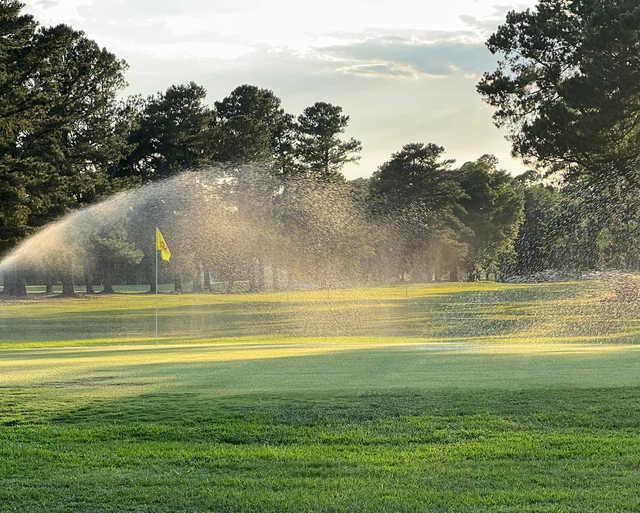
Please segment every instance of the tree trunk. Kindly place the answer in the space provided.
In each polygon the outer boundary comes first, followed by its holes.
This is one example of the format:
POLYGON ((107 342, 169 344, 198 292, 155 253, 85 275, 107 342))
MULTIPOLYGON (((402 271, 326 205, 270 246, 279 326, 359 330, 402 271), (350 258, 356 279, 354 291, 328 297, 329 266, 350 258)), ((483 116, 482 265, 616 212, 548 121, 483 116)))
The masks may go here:
POLYGON ((280 291, 287 290, 289 287, 289 279, 288 270, 274 267, 273 274, 273 283, 274 289, 280 291))
POLYGON ((74 284, 73 273, 71 268, 63 273, 61 281, 62 281, 62 295, 67 297, 71 297, 75 295, 75 288, 74 284))
POLYGON ((193 292, 201 292, 203 288, 204 275, 203 274, 203 268, 202 264, 198 264, 198 269, 195 274, 193 280, 193 292))
POLYGON ((225 289, 225 293, 229 294, 232 293, 233 289, 233 285, 235 280, 235 273, 232 272, 227 276, 228 280, 225 289))
POLYGON ((177 273, 174 278, 174 289, 176 293, 183 293, 183 282, 181 274, 177 273))
POLYGON ((200 272, 197 272, 194 277, 193 280, 193 292, 195 293, 202 292, 202 287, 201 276, 200 272))
POLYGON ((53 277, 50 273, 47 273, 45 279, 45 293, 49 295, 53 293, 53 288, 54 284, 53 277))
POLYGON ((11 269, 5 273, 4 278, 4 282, 3 295, 11 297, 15 295, 16 287, 16 277, 15 270, 11 269))
POLYGON ((114 294, 113 283, 113 277, 114 273, 113 271, 113 267, 111 263, 107 263, 104 267, 103 274, 103 294, 114 294))
POLYGON ((250 290, 253 292, 258 292, 264 290, 264 277, 265 271, 264 266, 262 262, 258 260, 254 264, 251 269, 250 284, 250 290))
POLYGON ((459 281, 458 270, 457 268, 450 270, 450 281, 455 282, 459 281))
POLYGON ((15 296, 20 297, 27 297, 26 279, 21 271, 17 271, 16 287, 15 292, 15 296))
POLYGON ((87 268, 85 268, 84 276, 84 280, 86 288, 86 293, 89 294, 94 294, 95 290, 94 288, 93 275, 91 271, 87 268))
POLYGON ((211 277, 209 268, 205 265, 203 267, 203 277, 204 275, 203 282, 203 290, 209 291, 210 293, 211 289, 211 277))

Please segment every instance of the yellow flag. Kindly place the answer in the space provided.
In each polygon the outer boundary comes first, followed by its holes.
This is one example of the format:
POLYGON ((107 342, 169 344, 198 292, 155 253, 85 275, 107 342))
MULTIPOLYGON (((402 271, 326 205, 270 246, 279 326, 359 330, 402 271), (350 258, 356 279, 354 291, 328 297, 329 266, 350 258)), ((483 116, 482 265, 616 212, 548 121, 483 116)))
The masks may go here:
POLYGON ((162 260, 168 262, 171 257, 171 253, 167 244, 162 234, 158 228, 156 228, 155 235, 155 243, 156 251, 159 251, 161 256, 162 260))

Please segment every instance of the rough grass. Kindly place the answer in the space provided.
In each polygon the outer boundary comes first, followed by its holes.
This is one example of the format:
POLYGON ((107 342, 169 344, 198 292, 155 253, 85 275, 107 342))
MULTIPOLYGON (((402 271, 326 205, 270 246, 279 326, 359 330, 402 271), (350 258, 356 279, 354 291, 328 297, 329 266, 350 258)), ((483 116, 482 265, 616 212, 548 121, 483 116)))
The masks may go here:
POLYGON ((503 285, 485 283, 230 296, 202 295, 168 296, 126 295, 65 300, 39 299, 0 304, 0 512, 19 512, 159 512, 196 511, 261 512, 634 511, 640 510, 640 306, 603 301, 608 289, 601 284, 503 285), (153 335, 156 305, 159 312, 160 338, 153 335))

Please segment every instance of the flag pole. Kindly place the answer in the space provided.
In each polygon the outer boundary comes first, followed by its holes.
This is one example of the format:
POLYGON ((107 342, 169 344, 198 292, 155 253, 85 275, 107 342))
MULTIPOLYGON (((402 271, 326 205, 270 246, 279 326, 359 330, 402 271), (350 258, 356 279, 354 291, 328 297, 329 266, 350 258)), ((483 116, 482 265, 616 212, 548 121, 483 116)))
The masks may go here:
POLYGON ((155 294, 158 295, 158 252, 156 249, 155 254, 155 294))
POLYGON ((158 336, 158 303, 159 285, 158 281, 159 271, 159 262, 158 257, 160 253, 162 260, 168 262, 171 258, 171 253, 167 244, 163 236, 158 227, 155 227, 155 243, 154 247, 155 257, 155 294, 156 298, 155 303, 155 331, 156 339, 158 336))
POLYGON ((158 252, 156 244, 154 242, 155 262, 155 293, 156 297, 155 306, 155 337, 158 338, 158 297, 157 299, 158 293, 158 252))

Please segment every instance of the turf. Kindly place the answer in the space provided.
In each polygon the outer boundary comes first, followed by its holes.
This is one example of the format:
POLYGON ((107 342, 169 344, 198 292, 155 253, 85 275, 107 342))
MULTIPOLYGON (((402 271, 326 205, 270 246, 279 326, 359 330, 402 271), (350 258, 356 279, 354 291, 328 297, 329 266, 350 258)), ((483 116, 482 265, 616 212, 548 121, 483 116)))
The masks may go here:
POLYGON ((378 512, 639 511, 640 503, 640 306, 609 301, 607 286, 596 283, 512 285, 481 283, 245 295, 121 295, 70 299, 42 298, 0 303, 0 512, 147 512, 378 512), (154 334, 157 307, 159 336, 154 334))

